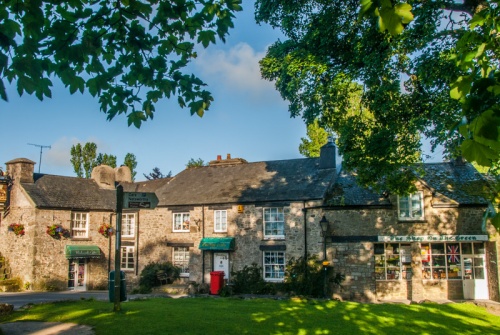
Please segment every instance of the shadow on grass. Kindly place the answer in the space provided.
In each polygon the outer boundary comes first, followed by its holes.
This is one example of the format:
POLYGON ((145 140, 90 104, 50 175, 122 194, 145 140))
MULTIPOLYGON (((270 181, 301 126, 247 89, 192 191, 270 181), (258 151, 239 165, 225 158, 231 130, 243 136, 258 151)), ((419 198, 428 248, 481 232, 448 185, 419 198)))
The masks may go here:
POLYGON ((101 301, 92 301, 64 302, 36 305, 24 311, 17 311, 7 317, 0 318, 0 322, 29 321, 71 322, 93 326, 97 335, 114 333, 127 334, 225 334, 294 334, 298 335, 317 334, 455 334, 500 334, 500 317, 490 314, 483 308, 469 303, 457 304, 429 304, 415 305, 391 304, 365 304, 349 302, 323 301, 294 299, 288 300, 254 299, 245 300, 232 298, 189 298, 177 299, 154 298, 146 300, 123 302, 121 312, 113 312, 113 304, 101 301))

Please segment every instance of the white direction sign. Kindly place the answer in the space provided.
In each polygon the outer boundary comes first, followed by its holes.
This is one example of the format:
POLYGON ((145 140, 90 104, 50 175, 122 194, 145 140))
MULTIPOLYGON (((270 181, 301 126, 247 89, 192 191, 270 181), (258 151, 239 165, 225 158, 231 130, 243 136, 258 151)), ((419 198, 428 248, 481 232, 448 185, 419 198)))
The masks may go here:
POLYGON ((159 201, 155 193, 151 192, 143 193, 145 192, 124 192, 123 208, 128 209, 154 209, 157 205, 159 201))

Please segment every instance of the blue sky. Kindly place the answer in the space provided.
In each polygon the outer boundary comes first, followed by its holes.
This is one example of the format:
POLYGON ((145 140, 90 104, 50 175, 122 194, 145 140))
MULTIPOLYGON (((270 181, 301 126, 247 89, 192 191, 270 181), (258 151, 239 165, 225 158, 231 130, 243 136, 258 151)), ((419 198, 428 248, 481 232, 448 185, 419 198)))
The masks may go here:
MULTIPOLYGON (((243 0, 243 11, 236 14, 235 24, 224 44, 220 41, 198 52, 198 57, 189 68, 206 83, 215 100, 202 118, 191 116, 188 109, 182 109, 173 101, 166 100, 157 105, 154 119, 146 122, 138 129, 133 126, 128 127, 126 117, 121 115, 108 122, 105 114, 100 112, 98 101, 87 93, 70 95, 66 88, 55 80, 51 99, 40 101, 35 97, 25 94, 19 98, 14 86, 8 87, 9 102, 0 101, 1 131, 0 167, 5 168, 5 162, 15 158, 27 158, 36 162, 35 171, 39 169, 40 148, 27 143, 52 147, 43 149, 40 173, 75 176, 70 161, 70 147, 77 143, 93 142, 97 144, 97 152, 115 155, 120 165, 127 153, 133 153, 138 160, 136 180, 145 180, 143 174, 149 174, 155 166, 165 174, 171 171, 174 175, 183 170, 190 159, 201 159, 207 162, 214 159, 219 155, 243 158, 250 162, 300 158, 298 148, 301 138, 306 136, 306 128, 301 118, 291 119, 286 104, 274 88, 274 84, 261 79, 258 62, 263 57, 268 46, 281 37, 281 33, 265 25, 256 25, 254 18, 253 0, 243 0)), ((435 155, 434 160, 441 160, 435 155)))

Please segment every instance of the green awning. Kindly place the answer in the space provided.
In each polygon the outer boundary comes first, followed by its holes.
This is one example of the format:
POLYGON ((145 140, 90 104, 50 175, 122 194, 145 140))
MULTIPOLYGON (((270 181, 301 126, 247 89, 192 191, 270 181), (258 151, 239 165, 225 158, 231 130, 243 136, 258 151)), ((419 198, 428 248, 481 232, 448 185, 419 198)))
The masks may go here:
POLYGON ((218 238, 212 237, 210 238, 204 238, 200 241, 199 248, 201 250, 234 250, 235 244, 235 239, 232 237, 220 237, 218 238))
POLYGON ((100 258, 101 254, 99 247, 92 245, 66 245, 65 250, 65 255, 67 259, 84 258, 100 258))

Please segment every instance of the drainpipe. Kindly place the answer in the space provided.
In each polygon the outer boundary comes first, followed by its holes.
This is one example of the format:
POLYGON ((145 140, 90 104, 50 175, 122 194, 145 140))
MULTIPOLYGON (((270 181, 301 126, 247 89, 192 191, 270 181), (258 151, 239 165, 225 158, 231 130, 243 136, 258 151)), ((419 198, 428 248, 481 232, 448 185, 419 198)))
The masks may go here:
MULTIPOLYGON (((205 282, 204 276, 205 272, 205 250, 202 250, 202 284, 206 283, 205 282)), ((202 205, 202 240, 205 236, 205 218, 204 211, 205 207, 206 206, 202 205)))
POLYGON ((307 238, 307 210, 306 205, 304 200, 303 202, 303 209, 302 209, 304 216, 304 271, 305 281, 307 282, 308 277, 307 264, 308 251, 307 238))

